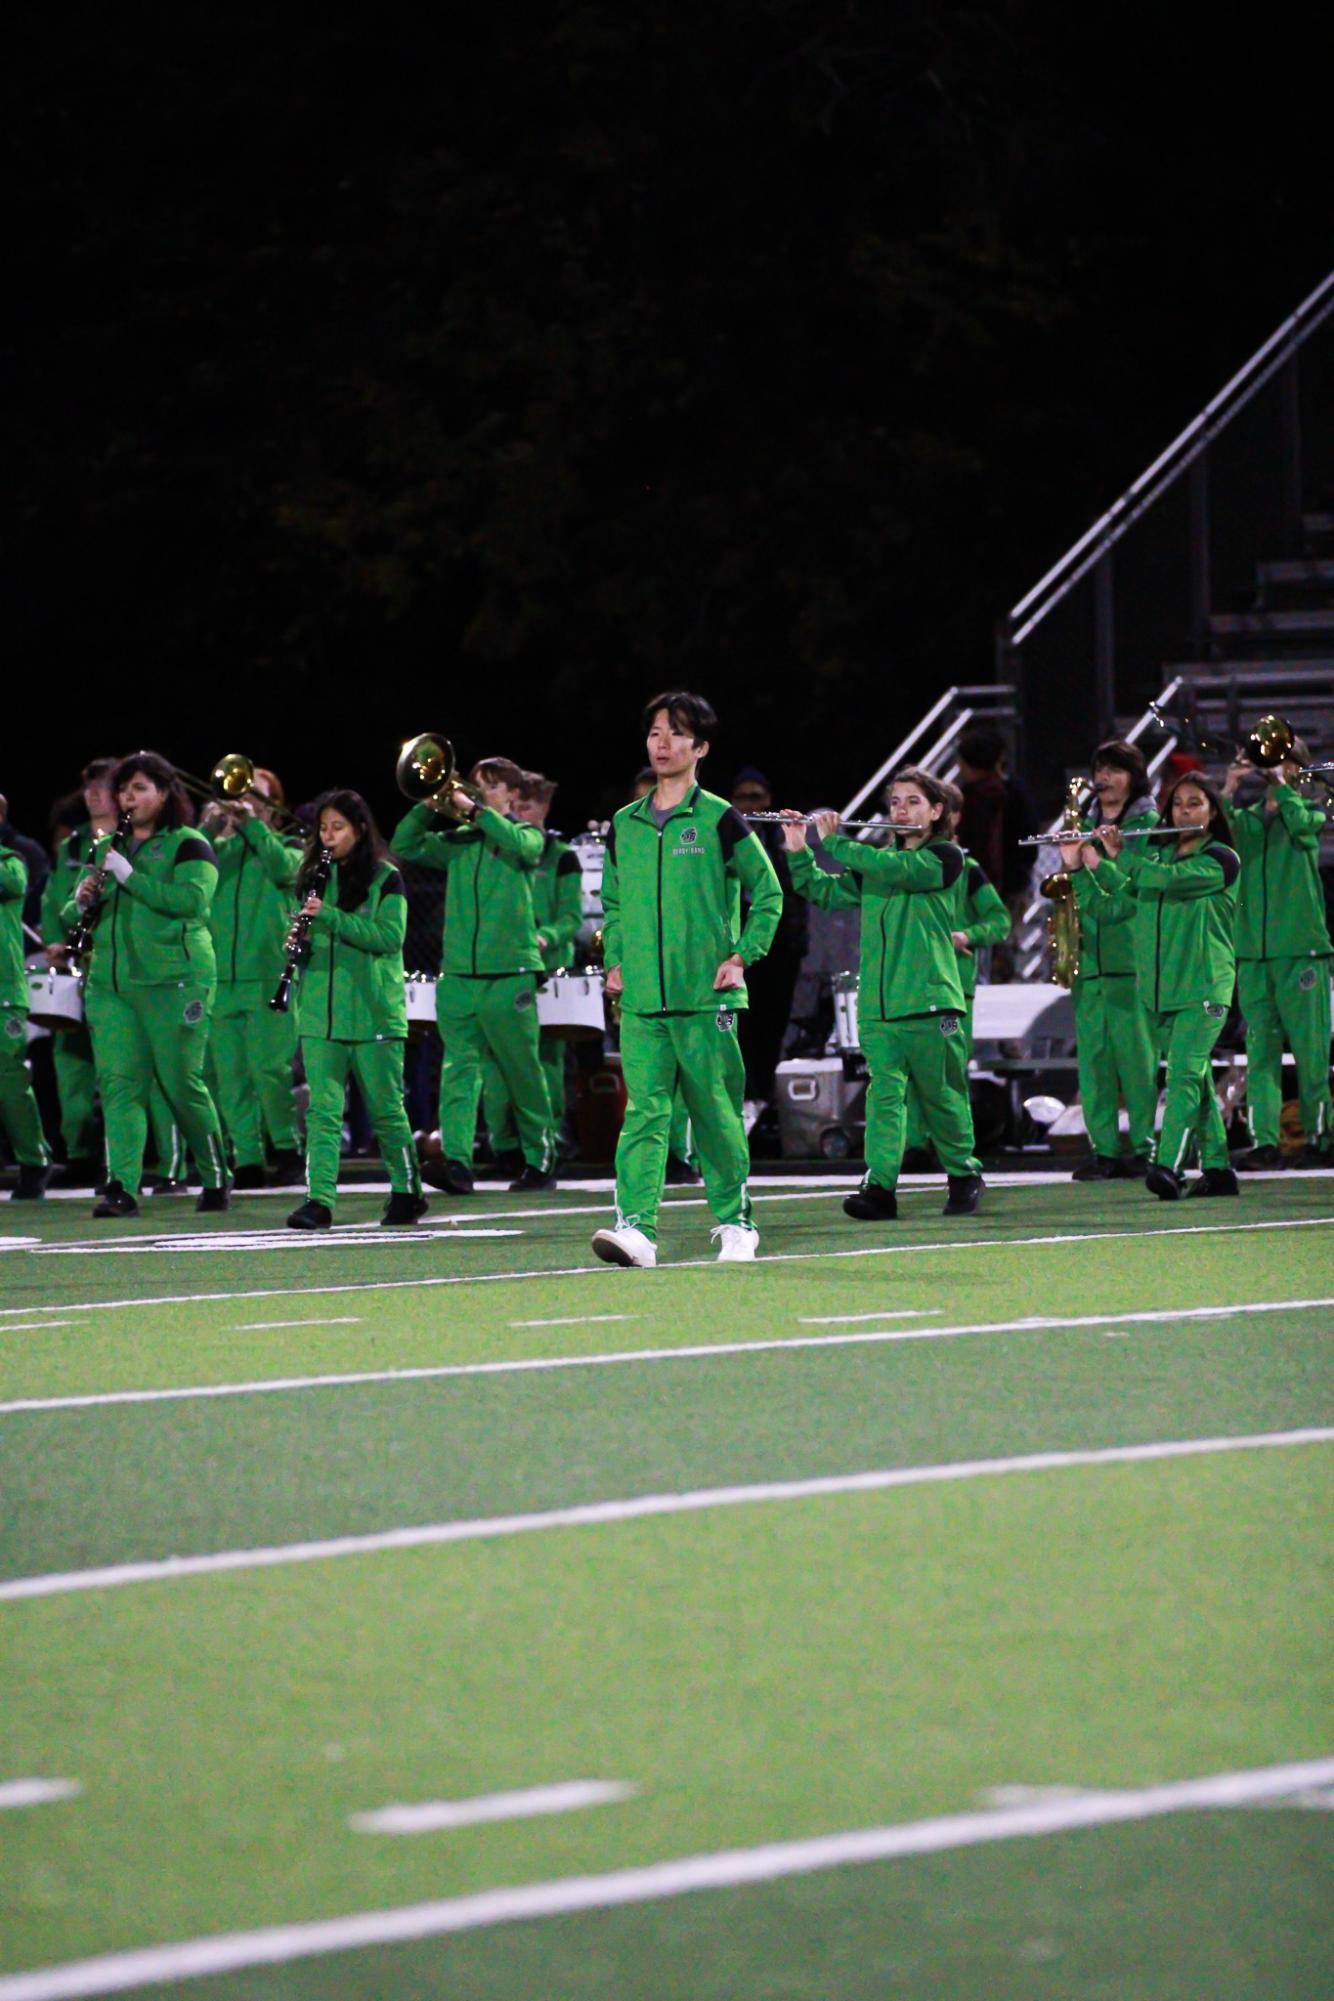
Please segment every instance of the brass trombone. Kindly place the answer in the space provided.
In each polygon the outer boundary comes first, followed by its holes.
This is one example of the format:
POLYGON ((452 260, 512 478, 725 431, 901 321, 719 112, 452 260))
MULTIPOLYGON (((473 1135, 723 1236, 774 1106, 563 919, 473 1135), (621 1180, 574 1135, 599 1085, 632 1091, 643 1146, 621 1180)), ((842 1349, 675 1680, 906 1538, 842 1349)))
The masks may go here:
POLYGON ((224 807, 242 799, 250 799, 268 807, 275 827, 290 830, 298 825, 296 818, 288 809, 255 789, 256 765, 242 753, 226 753, 216 763, 207 780, 178 769, 176 776, 187 791, 205 806, 224 807))

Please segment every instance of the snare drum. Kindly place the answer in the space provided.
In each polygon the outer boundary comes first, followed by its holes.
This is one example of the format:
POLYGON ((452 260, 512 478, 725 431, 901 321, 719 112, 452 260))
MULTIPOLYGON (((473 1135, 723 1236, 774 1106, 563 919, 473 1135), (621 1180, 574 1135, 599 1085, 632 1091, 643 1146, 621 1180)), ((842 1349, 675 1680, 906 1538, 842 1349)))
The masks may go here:
POLYGON ((583 951, 591 950, 594 935, 601 925, 603 917, 601 892, 606 852, 606 840, 599 836, 582 835, 573 837, 570 846, 579 863, 581 874, 581 924, 576 938, 583 951))
POLYGON ((537 1015, 542 1032, 556 1039, 574 1041, 600 1039, 605 1029, 603 980, 600 976, 575 974, 558 970, 537 991, 537 1015))
POLYGON ((833 977, 834 1029, 836 1046, 841 1052, 854 1053, 860 1049, 858 1011, 858 977, 855 973, 843 972, 833 977))
POLYGON ((405 979, 405 995, 406 1011, 409 1028, 435 1025, 437 1020, 436 1001, 437 982, 435 978, 422 974, 408 974, 405 979))
POLYGON ((33 970, 27 974, 29 1021, 33 1026, 53 1031, 73 1032, 83 1027, 85 1016, 82 982, 73 974, 55 970, 33 970))

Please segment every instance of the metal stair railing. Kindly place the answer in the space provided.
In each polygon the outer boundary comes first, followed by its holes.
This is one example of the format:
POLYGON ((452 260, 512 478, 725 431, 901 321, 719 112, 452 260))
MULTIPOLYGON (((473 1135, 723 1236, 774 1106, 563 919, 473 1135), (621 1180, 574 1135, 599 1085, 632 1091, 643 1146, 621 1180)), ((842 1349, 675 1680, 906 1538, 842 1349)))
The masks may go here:
POLYGON ((923 766, 952 781, 959 769, 957 743, 970 726, 1013 723, 1017 716, 1013 687, 1005 682, 971 686, 950 686, 840 811, 843 819, 855 818, 862 806, 876 794, 893 772, 908 764, 923 766))

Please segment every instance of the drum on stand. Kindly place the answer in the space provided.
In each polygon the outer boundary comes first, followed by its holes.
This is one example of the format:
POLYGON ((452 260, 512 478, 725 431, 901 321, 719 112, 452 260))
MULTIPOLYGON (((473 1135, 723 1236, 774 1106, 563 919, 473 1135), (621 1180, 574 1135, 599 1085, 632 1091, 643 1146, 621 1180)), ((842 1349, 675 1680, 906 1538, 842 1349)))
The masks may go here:
POLYGON ((858 1008, 858 977, 855 973, 844 972, 834 976, 832 983, 834 1008, 834 1032, 836 1046, 841 1053, 856 1053, 860 1050, 858 1008))
POLYGON ((537 989, 537 1015, 542 1032, 556 1039, 572 1041, 601 1039, 605 1029, 604 982, 600 975, 556 971, 537 989))
POLYGON ((426 1027, 434 1027, 437 1022, 436 999, 437 982, 435 978, 424 974, 408 974, 405 979, 405 998, 407 1019, 410 1033, 415 1031, 419 1033, 426 1027))
POLYGON ((606 852, 605 835, 590 832, 571 837, 570 846, 578 861, 581 873, 581 922, 577 937, 580 948, 585 951, 591 950, 594 936, 602 924, 603 914, 601 891, 606 852))
POLYGON ((73 1032, 83 1028, 85 1019, 84 997, 81 979, 71 973, 53 970, 30 970, 27 975, 28 993, 28 1016, 32 1026, 55 1032, 73 1032))

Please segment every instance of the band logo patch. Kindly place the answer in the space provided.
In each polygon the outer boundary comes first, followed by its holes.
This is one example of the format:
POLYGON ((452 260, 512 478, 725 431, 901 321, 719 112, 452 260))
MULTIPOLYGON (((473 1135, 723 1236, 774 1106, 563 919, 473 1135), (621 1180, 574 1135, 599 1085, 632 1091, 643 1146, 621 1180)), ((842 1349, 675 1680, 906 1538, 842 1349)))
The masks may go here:
POLYGON ((1302 969, 1298 977, 1297 983, 1300 990, 1305 991, 1310 991, 1317 985, 1318 973, 1316 966, 1312 965, 1302 969))
POLYGON ((696 828, 692 826, 683 830, 680 836, 681 842, 686 845, 691 845, 697 842, 698 838, 698 833, 696 828))
POLYGON ((524 988, 515 994, 514 1006, 517 1011, 524 1011, 532 1007, 535 1003, 535 995, 531 989, 524 988))
POLYGON ((1227 1010, 1223 1004, 1205 1002, 1204 1006, 1205 1012, 1212 1019, 1220 1019, 1226 1016, 1227 1010))
POLYGON ((716 1025, 718 1030, 725 1033, 734 1030, 736 1022, 736 1015, 734 1011, 729 1009, 719 1009, 716 1015, 716 1025))
POLYGON ((184 1009, 182 1019, 188 1025, 195 1025, 203 1019, 205 1011, 204 1002, 200 999, 196 999, 187 1003, 184 1009))
POLYGON ((959 1023, 959 1017, 955 1015, 945 1015, 940 1018, 940 1030, 943 1035, 952 1035, 958 1031, 959 1023))
POLYGON ((4 1033, 9 1037, 16 1040, 22 1037, 25 1032, 25 1023, 23 1018, 17 1014, 10 1013, 6 1015, 4 1033))

